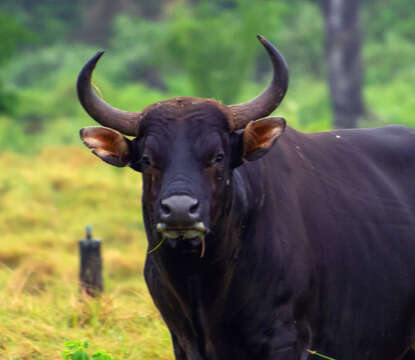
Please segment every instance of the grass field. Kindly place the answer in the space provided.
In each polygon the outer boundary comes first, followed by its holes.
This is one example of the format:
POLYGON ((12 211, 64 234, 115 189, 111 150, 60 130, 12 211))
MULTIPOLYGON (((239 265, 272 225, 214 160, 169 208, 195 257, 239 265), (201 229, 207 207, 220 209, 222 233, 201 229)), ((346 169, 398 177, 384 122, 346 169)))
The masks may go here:
POLYGON ((173 359, 169 334, 152 302, 143 279, 142 272, 146 249, 146 240, 141 217, 140 194, 141 190, 139 174, 129 169, 120 169, 105 165, 80 146, 45 148, 39 155, 23 156, 4 152, 0 157, 0 359, 60 359, 65 340, 89 340, 91 352, 101 349, 120 359, 173 359), (95 300, 80 297, 78 290, 78 240, 84 237, 84 229, 86 224, 92 224, 94 236, 102 239, 104 266, 105 295, 101 299, 95 300))

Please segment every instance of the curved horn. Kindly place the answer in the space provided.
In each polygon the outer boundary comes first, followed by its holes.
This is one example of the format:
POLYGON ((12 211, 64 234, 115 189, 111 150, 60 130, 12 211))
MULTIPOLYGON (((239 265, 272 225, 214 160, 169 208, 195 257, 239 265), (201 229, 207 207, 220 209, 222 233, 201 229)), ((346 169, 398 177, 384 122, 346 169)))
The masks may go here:
POLYGON ((270 114, 281 102, 287 90, 289 80, 288 67, 283 57, 273 45, 267 40, 258 34, 257 37, 267 51, 271 59, 273 66, 273 78, 271 84, 258 96, 251 101, 235 105, 228 106, 231 111, 233 119, 233 130, 244 128, 249 121, 264 117, 270 114))
POLYGON ((136 136, 141 113, 123 111, 113 107, 108 104, 95 94, 91 86, 91 76, 96 64, 105 51, 100 51, 86 63, 79 74, 77 82, 77 93, 80 102, 88 114, 100 124, 118 131, 126 135, 136 136))

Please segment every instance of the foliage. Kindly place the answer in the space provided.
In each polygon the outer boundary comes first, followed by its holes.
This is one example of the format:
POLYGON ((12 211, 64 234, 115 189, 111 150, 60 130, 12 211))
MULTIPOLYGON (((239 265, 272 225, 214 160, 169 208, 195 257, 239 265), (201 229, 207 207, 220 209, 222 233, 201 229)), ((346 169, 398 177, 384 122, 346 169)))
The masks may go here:
MULTIPOLYGON (((114 16, 108 51, 99 64, 93 79, 102 91, 106 100, 115 106, 129 110, 136 111, 153 102, 175 96, 202 96, 213 97, 228 103, 244 101, 257 95, 267 85, 271 68, 266 54, 254 35, 261 32, 277 45, 289 63, 291 76, 290 91, 278 112, 287 116, 288 123, 306 131, 313 131, 330 128, 331 115, 329 95, 325 86, 324 39, 324 28, 321 12, 315 2, 302 0, 276 2, 268 0, 256 2, 245 0, 227 0, 186 2, 177 0, 163 6, 156 5, 161 13, 150 20, 137 16, 137 12, 114 16)), ((7 88, 7 95, 0 94, 0 108, 12 111, 14 120, 3 118, 0 127, 13 136, 0 135, 0 143, 8 149, 23 150, 22 144, 28 139, 38 148, 46 144, 71 143, 77 141, 77 135, 68 124, 81 126, 87 117, 79 105, 74 91, 76 76, 85 61, 100 49, 96 46, 86 46, 75 42, 69 45, 61 40, 72 38, 74 27, 82 17, 80 11, 88 8, 77 0, 68 11, 69 2, 64 1, 55 9, 44 10, 49 0, 32 3, 25 1, 18 3, 7 0, 1 5, 23 20, 32 11, 38 15, 37 21, 45 23, 44 27, 31 24, 41 37, 51 32, 57 38, 46 45, 43 40, 6 63, 0 79, 4 83, 3 94, 7 88), (52 31, 47 21, 64 22, 59 31, 52 31)), ((415 59, 414 30, 408 9, 413 7, 411 0, 397 0, 393 6, 385 6, 385 0, 367 0, 362 3, 361 17, 365 35, 364 60, 366 67, 366 95, 372 116, 362 121, 361 125, 394 122, 411 125, 412 100, 409 95, 413 90, 413 76, 415 59), (377 100, 373 96, 382 85, 384 92, 377 100), (390 109, 383 109, 386 103, 390 104, 390 109)))
POLYGON ((392 7, 388 0, 365 0, 362 9, 362 18, 366 35, 369 41, 382 41, 389 32, 395 32, 401 37, 407 40, 415 41, 415 28, 413 18, 413 14, 415 10, 415 3, 411 0, 395 0, 392 7))
POLYGON ((2 34, 0 44, 0 66, 3 66, 5 62, 12 58, 16 51, 19 46, 30 41, 32 37, 30 32, 27 31, 14 17, 7 13, 0 11, 0 34, 2 34))
POLYGON ((395 32, 392 31, 387 33, 382 41, 370 43, 364 48, 366 75, 367 85, 385 84, 389 82, 395 82, 398 78, 401 83, 409 82, 407 76, 414 72, 415 56, 415 49, 414 42, 406 39, 395 32))
POLYGON ((50 44, 51 42, 60 41, 66 38, 68 34, 79 26, 80 20, 82 16, 81 0, 60 1, 48 0, 22 0, 18 1, 12 0, 2 0, 0 7, 4 11, 14 14, 18 17, 20 22, 26 27, 37 34, 37 39, 40 44, 50 44))
POLYGON ((0 78, 0 113, 12 114, 17 105, 18 101, 16 96, 17 95, 4 88, 5 87, 2 80, 0 78))
MULTIPOLYGON (((12 59, 18 47, 25 43, 28 43, 31 39, 31 34, 23 27, 9 14, 0 11, 0 32, 1 36, 0 47, 0 69, 11 59, 12 59)), ((17 105, 17 98, 15 94, 5 87, 3 80, 3 71, 0 71, 0 113, 12 113, 17 105)))
POLYGON ((167 21, 162 23, 151 21, 138 17, 132 17, 125 15, 116 16, 113 27, 114 34, 110 41, 111 55, 119 61, 114 62, 111 80, 119 84, 142 80, 156 87, 162 87, 161 80, 155 78, 166 54, 162 47, 167 35, 167 21), (153 80, 149 77, 153 73, 153 80))
POLYGON ((234 2, 234 9, 224 9, 214 2, 205 0, 199 2, 195 7, 178 6, 172 9, 172 21, 165 46, 172 62, 183 68, 190 78, 194 95, 202 97, 214 97, 226 103, 231 103, 237 99, 244 84, 252 73, 255 58, 261 49, 254 37, 257 33, 266 35, 277 28, 277 17, 272 17, 268 14, 278 14, 278 5, 271 1, 261 1, 261 7, 258 3, 247 0, 238 0, 234 2))
MULTIPOLYGON (((32 52, 30 64, 26 58, 19 59, 9 66, 9 70, 5 78, 19 97, 20 103, 14 111, 15 118, 13 122, 4 118, 0 123, 0 127, 6 131, 0 135, 0 146, 10 149, 22 149, 19 142, 14 138, 10 137, 10 133, 20 133, 19 137, 31 137, 33 146, 30 152, 46 144, 73 143, 79 139, 74 126, 79 128, 86 125, 85 119, 91 122, 80 105, 76 96, 75 85, 77 74, 87 60, 95 53, 96 49, 80 45, 72 47, 70 52, 66 46, 56 45, 44 48, 32 52)), ((133 111, 137 111, 145 106, 168 96, 153 89, 148 89, 145 85, 129 83, 117 86, 117 82, 111 83, 116 65, 121 59, 110 51, 103 59, 94 75, 94 81, 100 88, 105 99, 115 106, 133 111)))
POLYGON ((62 354, 63 359, 68 360, 89 360, 89 355, 85 352, 88 347, 89 346, 88 341, 66 341, 64 344, 66 350, 63 351, 62 354))
POLYGON ((325 77, 324 44, 324 24, 320 9, 309 1, 297 1, 293 4, 287 4, 289 7, 280 18, 283 23, 272 38, 275 44, 281 49, 289 64, 291 73, 291 77, 310 77, 322 79, 325 77))
POLYGON ((105 350, 96 351, 90 358, 87 352, 87 349, 89 345, 88 341, 66 341, 63 345, 67 348, 62 353, 63 360, 117 360, 117 359, 108 354, 105 350))

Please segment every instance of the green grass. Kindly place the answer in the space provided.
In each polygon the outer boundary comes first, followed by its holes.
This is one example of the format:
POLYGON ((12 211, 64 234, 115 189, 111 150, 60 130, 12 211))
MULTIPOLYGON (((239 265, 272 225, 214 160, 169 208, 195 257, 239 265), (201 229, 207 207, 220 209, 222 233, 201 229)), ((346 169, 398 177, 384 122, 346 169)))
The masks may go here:
POLYGON ((169 334, 150 298, 142 274, 147 244, 141 219, 140 194, 140 175, 129 169, 117 169, 106 165, 80 147, 48 147, 36 156, 27 157, 7 152, 0 156, 0 359, 60 359, 64 341, 88 339, 91 344, 91 351, 104 350, 121 360, 132 359, 173 359, 169 334), (95 236, 102 239, 104 266, 105 293, 99 300, 80 296, 78 290, 78 240, 84 236, 84 226, 92 223, 95 236))

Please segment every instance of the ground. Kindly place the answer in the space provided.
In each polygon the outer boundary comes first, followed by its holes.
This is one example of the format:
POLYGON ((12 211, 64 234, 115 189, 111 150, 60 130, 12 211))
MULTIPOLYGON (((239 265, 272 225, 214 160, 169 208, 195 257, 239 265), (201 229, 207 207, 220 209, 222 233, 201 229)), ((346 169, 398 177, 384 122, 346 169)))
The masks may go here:
POLYGON ((146 241, 141 216, 140 196, 141 188, 140 175, 129 169, 119 169, 106 165, 81 147, 68 147, 46 148, 40 153, 29 157, 8 153, 0 154, 0 359, 60 359, 65 340, 89 340, 91 351, 106 350, 121 360, 132 359, 173 359, 169 334, 152 302, 144 282, 142 272, 146 249, 146 241), (105 294, 99 299, 95 300, 80 296, 78 289, 78 240, 84 237, 84 229, 87 224, 93 225, 93 235, 102 239, 105 294))

